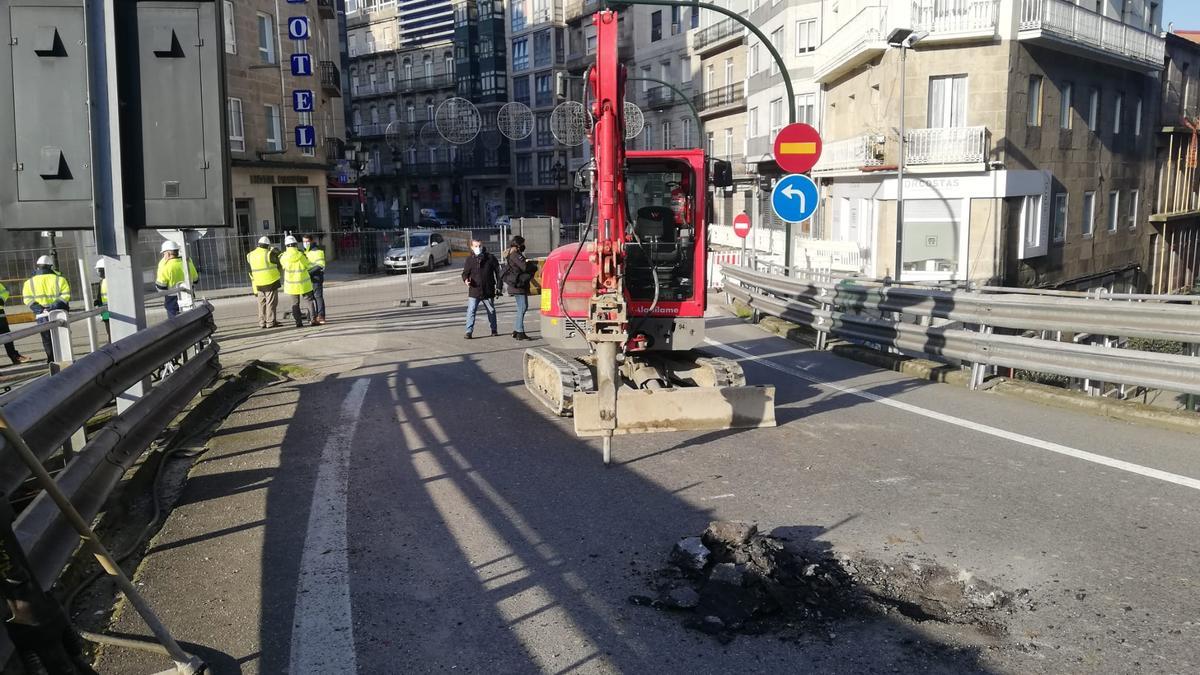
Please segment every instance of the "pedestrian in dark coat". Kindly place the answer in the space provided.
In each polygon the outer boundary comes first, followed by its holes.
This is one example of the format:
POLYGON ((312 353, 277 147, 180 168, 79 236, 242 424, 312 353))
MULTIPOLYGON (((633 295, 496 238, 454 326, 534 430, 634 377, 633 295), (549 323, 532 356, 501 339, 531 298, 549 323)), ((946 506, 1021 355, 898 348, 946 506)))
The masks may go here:
POLYGON ((495 256, 488 252, 480 240, 471 240, 471 255, 466 259, 462 272, 462 278, 468 289, 468 296, 465 335, 466 339, 471 339, 478 309, 482 305, 488 316, 492 336, 498 335, 497 317, 494 303, 499 283, 499 263, 495 256))
POLYGON ((507 294, 514 297, 516 306, 516 312, 512 337, 517 340, 531 340, 525 332, 524 318, 528 308, 528 297, 530 290, 530 285, 536 266, 536 262, 530 261, 524 256, 525 246, 525 239, 520 236, 514 236, 511 241, 507 252, 502 280, 507 294))

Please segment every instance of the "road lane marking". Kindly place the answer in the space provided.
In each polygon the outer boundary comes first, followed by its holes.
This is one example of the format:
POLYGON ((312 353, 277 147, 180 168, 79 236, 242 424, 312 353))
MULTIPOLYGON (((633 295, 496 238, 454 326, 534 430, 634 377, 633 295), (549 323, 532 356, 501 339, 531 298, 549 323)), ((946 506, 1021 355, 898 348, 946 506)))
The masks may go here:
POLYGON ((354 643, 349 577, 347 526, 347 496, 351 448, 361 409, 370 381, 360 377, 353 384, 341 407, 339 422, 327 440, 321 455, 317 478, 314 485, 308 525, 298 577, 291 643, 290 673, 353 672, 357 670, 354 643))
POLYGON ((881 396, 853 387, 834 384, 808 374, 801 370, 769 360, 770 356, 757 356, 741 349, 706 338, 706 343, 742 358, 828 389, 855 396, 914 414, 1017 443, 1139 475, 1194 489, 1200 491, 1200 479, 1193 478, 1081 450, 1060 444, 1009 431, 881 396))

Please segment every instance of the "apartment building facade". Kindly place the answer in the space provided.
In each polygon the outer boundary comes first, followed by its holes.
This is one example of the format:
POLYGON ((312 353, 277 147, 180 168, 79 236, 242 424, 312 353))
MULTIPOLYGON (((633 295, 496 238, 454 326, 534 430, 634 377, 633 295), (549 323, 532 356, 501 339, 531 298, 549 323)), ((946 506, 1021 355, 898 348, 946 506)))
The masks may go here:
POLYGON ((1105 0, 1095 3, 1098 11, 1064 0, 922 0, 916 3, 866 1, 822 9, 822 40, 815 57, 813 76, 824 88, 826 147, 814 174, 822 179, 826 237, 860 243, 867 274, 896 275, 896 211, 901 77, 904 82, 905 170, 900 279, 908 280, 951 280, 1073 288, 1139 286, 1154 175, 1150 123, 1157 108, 1157 79, 1163 56, 1156 6, 1148 17, 1118 8, 1105 0), (916 32, 919 38, 901 67, 901 51, 887 40, 897 28, 916 32))
POLYGON ((513 193, 508 196, 509 213, 556 216, 566 220, 571 220, 569 148, 557 142, 551 131, 551 117, 560 100, 559 89, 567 72, 568 34, 564 0, 509 0, 510 51, 512 55, 509 74, 511 99, 530 107, 534 116, 533 132, 530 136, 513 142, 513 193))
POLYGON ((327 193, 328 173, 341 151, 345 130, 340 67, 341 40, 334 0, 282 5, 267 0, 223 1, 225 61, 232 193, 236 230, 241 235, 275 234, 287 231, 328 231, 337 218, 327 193), (311 97, 300 94, 299 106, 293 92, 311 92, 311 97))
POLYGON ((1200 292, 1200 167, 1197 128, 1200 122, 1200 31, 1166 35, 1166 62, 1161 85, 1160 112, 1155 124, 1157 163, 1157 187, 1154 194, 1153 212, 1150 217, 1147 265, 1147 290, 1155 293, 1200 292))
POLYGON ((451 214, 461 222, 480 222, 503 211, 504 193, 509 175, 508 143, 495 129, 495 112, 508 98, 507 66, 503 3, 486 0, 422 0, 358 3, 347 4, 347 37, 350 62, 351 129, 353 139, 362 145, 367 157, 359 179, 365 190, 367 225, 386 228, 416 225, 429 210, 451 214), (444 102, 457 96, 472 102, 480 117, 479 133, 466 143, 453 142, 438 131, 437 115, 444 102))

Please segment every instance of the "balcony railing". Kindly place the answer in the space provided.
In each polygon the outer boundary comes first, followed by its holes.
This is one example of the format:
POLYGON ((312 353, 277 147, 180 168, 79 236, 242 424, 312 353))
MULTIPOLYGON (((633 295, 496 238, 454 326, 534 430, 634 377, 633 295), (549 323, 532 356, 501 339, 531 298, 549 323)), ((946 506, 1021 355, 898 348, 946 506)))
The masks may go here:
POLYGON ((649 88, 644 94, 644 97, 647 107, 653 108, 657 108, 675 105, 678 101, 674 93, 670 88, 661 85, 649 88))
POLYGON ((914 0, 912 7, 912 22, 916 29, 928 31, 932 37, 978 34, 994 35, 997 27, 998 9, 999 0, 914 0))
POLYGON ((906 132, 906 163, 915 165, 977 163, 985 162, 988 152, 988 134, 985 126, 963 127, 915 129, 906 132))
POLYGON ((887 49, 885 28, 887 16, 887 6, 871 6, 863 9, 839 28, 817 48, 812 77, 819 82, 826 82, 858 66, 887 49))
POLYGON ((323 19, 332 19, 336 18, 336 9, 334 0, 316 0, 316 4, 318 9, 318 16, 323 19))
POLYGON ((454 73, 444 73, 442 74, 409 78, 402 78, 396 81, 396 91, 401 92, 406 92, 447 88, 451 88, 456 86, 456 81, 454 73))
POLYGON ((719 43, 729 38, 740 37, 744 34, 745 28, 741 23, 731 18, 727 18, 717 23, 697 31, 693 43, 693 49, 698 52, 708 47, 719 43))
POLYGON ((341 97, 341 88, 340 73, 335 63, 331 61, 320 61, 319 66, 322 91, 331 97, 341 97))
POLYGON ((353 129, 356 136, 361 137, 378 136, 382 136, 385 132, 387 125, 386 123, 363 123, 365 124, 354 125, 353 129))
POLYGON ((354 97, 367 97, 394 94, 397 90, 397 81, 382 81, 370 83, 360 83, 352 89, 354 97))
POLYGON ((865 167, 883 166, 882 146, 877 141, 877 137, 865 134, 847 139, 824 143, 820 159, 812 171, 816 173, 853 170, 865 167))
POLYGON ((552 21, 562 23, 564 19, 564 13, 561 4, 552 1, 549 6, 542 9, 535 10, 531 13, 530 17, 529 26, 552 21))
POLYGON ((694 103, 698 110, 705 111, 732 105, 742 104, 745 100, 744 82, 737 82, 730 85, 722 86, 698 95, 694 99, 694 103))
POLYGON ((1160 69, 1164 63, 1165 40, 1154 34, 1112 18, 1106 17, 1065 0, 1022 0, 1018 38, 1023 39, 1036 39, 1048 37, 1055 41, 1078 47, 1092 53, 1112 57, 1117 61, 1130 62, 1149 69, 1160 69))

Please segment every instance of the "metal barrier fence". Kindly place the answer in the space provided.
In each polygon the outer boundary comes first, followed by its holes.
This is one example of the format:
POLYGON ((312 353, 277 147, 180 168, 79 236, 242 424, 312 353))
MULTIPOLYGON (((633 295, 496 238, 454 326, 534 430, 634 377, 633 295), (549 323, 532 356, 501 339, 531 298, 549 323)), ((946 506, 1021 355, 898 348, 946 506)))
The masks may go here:
MULTIPOLYGON (((164 428, 204 386, 213 381, 219 371, 218 346, 211 338, 215 329, 211 305, 200 301, 190 310, 82 357, 52 377, 42 378, 0 398, 0 425, 5 433, 0 441, 0 489, 10 500, 34 474, 36 494, 16 518, 7 541, 17 540, 26 582, 33 582, 38 602, 50 602, 44 592, 54 584, 83 537, 99 558, 103 548, 87 528, 121 479, 164 428), (144 394, 94 433, 86 435, 86 425, 97 413, 140 382, 154 382, 144 394), (63 466, 48 486, 47 465, 56 458, 55 466, 63 466)), ((139 597, 130 598, 174 657, 181 656, 179 649, 139 597)), ((7 660, 15 645, 7 638, 20 641, 20 633, 0 634, 0 659, 7 660)), ((61 330, 67 321, 61 313, 36 329, 61 330)), ((109 569, 127 594, 134 593, 128 580, 109 569)), ((62 611, 55 602, 43 608, 52 613, 62 611)))
POLYGON ((982 383, 985 369, 999 366, 1077 379, 1089 393, 1127 395, 1127 385, 1195 395, 1200 393, 1200 308, 1190 296, 1140 296, 1120 301, 1117 296, 1022 294, 1013 288, 1004 293, 883 284, 854 279, 788 276, 759 272, 743 267, 725 267, 725 293, 758 311, 814 329, 822 348, 828 336, 972 367, 972 388, 982 383), (1182 354, 1128 349, 1130 338, 1180 345, 1182 354))

